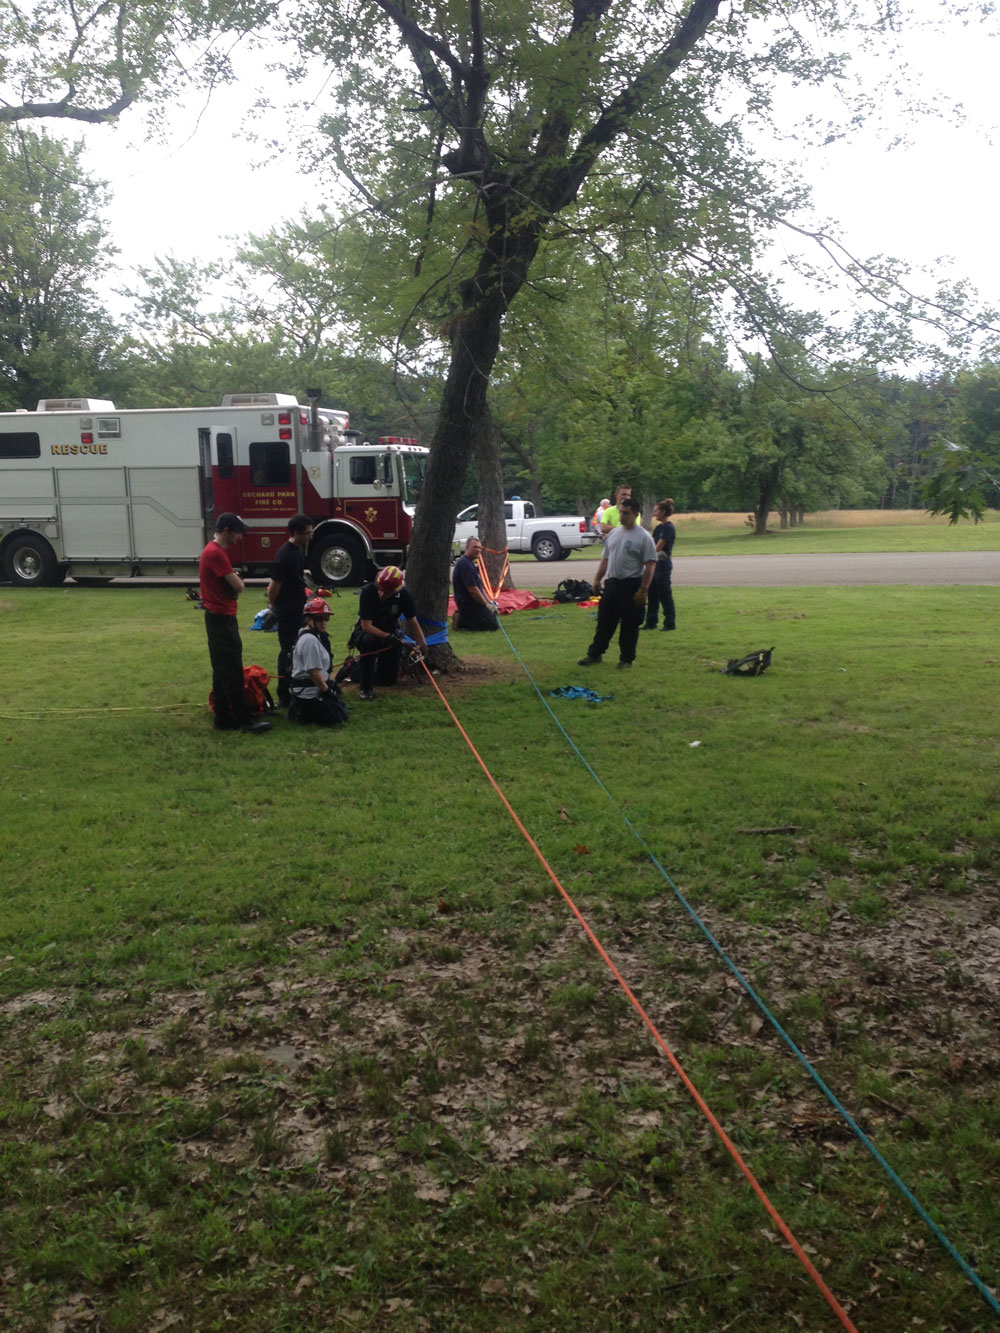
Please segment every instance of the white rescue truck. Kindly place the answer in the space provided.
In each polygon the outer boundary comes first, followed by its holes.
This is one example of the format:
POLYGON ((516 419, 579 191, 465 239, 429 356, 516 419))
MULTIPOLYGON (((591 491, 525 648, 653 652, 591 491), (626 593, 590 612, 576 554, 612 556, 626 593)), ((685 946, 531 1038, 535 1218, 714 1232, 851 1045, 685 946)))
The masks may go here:
POLYGON ((377 444, 359 443, 348 427, 348 413, 299 404, 294 396, 272 393, 225 394, 221 407, 117 410, 112 402, 87 399, 42 400, 35 411, 0 412, 0 569, 7 580, 21 586, 53 586, 70 577, 95 584, 119 577, 196 577, 199 556, 220 512, 237 512, 249 527, 234 555, 247 576, 267 576, 277 550, 287 538, 286 521, 297 512, 309 515, 315 527, 307 561, 315 582, 332 586, 361 584, 375 566, 404 563, 428 451, 409 438, 386 437, 377 444))

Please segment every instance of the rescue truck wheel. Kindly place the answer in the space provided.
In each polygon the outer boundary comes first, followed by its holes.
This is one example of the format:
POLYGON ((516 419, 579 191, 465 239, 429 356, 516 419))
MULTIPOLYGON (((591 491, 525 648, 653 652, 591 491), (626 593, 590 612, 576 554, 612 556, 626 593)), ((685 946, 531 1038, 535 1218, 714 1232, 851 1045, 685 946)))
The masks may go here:
POLYGON ((3 562, 5 577, 12 583, 22 586, 58 586, 65 578, 65 569, 60 566, 51 547, 44 539, 30 533, 14 536, 5 548, 3 562))
POLYGON ((532 543, 532 553, 537 560, 545 562, 561 560, 564 552, 558 539, 553 533, 542 533, 535 536, 532 543))
POLYGON ((364 581, 368 564, 361 543, 351 536, 336 534, 322 539, 315 545, 311 555, 311 569, 314 580, 320 585, 335 586, 358 586, 364 581))

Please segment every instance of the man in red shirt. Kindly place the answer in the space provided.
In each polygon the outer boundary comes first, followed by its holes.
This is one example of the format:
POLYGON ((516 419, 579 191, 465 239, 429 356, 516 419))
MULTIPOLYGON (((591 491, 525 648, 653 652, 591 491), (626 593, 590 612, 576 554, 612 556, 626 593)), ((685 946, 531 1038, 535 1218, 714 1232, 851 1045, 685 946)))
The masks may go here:
POLYGON ((214 535, 201 554, 199 568, 201 600, 205 611, 205 621, 213 678, 214 729, 239 730, 257 733, 271 730, 271 723, 263 718, 251 716, 245 702, 241 639, 237 621, 237 599, 244 589, 244 582, 233 568, 228 551, 247 529, 241 517, 229 512, 218 515, 214 535))

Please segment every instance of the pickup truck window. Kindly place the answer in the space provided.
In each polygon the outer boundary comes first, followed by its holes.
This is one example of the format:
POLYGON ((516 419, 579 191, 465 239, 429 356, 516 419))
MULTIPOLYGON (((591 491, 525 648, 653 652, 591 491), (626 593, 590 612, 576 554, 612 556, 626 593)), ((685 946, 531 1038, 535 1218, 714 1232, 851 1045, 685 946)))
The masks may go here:
POLYGON ((532 502, 524 502, 523 507, 523 513, 525 518, 535 518, 535 513, 532 502))
POLYGON ((504 505, 504 517, 506 521, 512 521, 514 516, 513 513, 513 505, 509 503, 504 505))

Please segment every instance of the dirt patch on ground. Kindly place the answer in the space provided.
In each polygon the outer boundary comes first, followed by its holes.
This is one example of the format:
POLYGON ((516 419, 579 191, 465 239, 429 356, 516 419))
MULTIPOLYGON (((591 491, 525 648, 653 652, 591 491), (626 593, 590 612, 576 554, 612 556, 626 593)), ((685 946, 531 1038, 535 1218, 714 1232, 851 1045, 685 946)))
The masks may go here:
MULTIPOLYGON (((508 683, 524 678, 524 673, 515 661, 507 658, 495 659, 462 654, 454 668, 447 671, 433 671, 432 675, 443 692, 465 691, 478 685, 496 683, 508 683)), ((400 671, 396 687, 405 690, 418 690, 432 688, 423 666, 406 667, 400 671)))
MULTIPOLYGON (((291 1161, 322 1160, 324 1173, 341 1186, 386 1184, 405 1159, 394 1123, 404 1109, 457 1139, 475 1140, 484 1165, 511 1161, 575 1109, 585 1089, 612 1096, 626 1084, 676 1082, 660 1052, 572 918, 550 903, 527 908, 534 947, 524 953, 444 917, 434 931, 387 930, 381 959, 372 959, 366 977, 331 978, 340 941, 318 931, 301 931, 288 941, 293 955, 285 967, 227 983, 220 992, 161 993, 126 1027, 102 1027, 101 1010, 115 1014, 127 998, 107 990, 90 1016, 78 1091, 46 1092, 65 1053, 42 1033, 56 1012, 73 1008, 73 997, 50 990, 20 996, 0 1008, 18 1027, 21 1048, 35 1053, 24 1074, 23 1096, 46 1094, 45 1117, 56 1121, 79 1105, 104 1117, 130 1113, 161 1080, 192 1105, 205 1105, 265 1073, 277 1095, 283 1150, 291 1161)), ((903 1081, 943 1078, 986 1087, 1000 1071, 1000 884, 984 879, 964 898, 913 897, 900 889, 895 916, 875 927, 835 907, 820 931, 774 930, 703 913, 706 924, 812 1062, 822 1068, 859 1038, 887 1053, 887 1073, 903 1081)), ((690 1047, 786 1053, 783 1042, 673 899, 665 896, 626 925, 596 919, 597 933, 651 1019, 683 1061, 690 1047)), ((827 1126, 838 1117, 805 1077, 770 1097, 769 1116, 777 1132, 794 1136, 805 1122, 827 1126)), ((253 1128, 223 1110, 224 1125, 176 1145, 184 1159, 241 1160, 255 1155, 253 1128)), ((907 1114, 904 1104, 852 1106, 849 1089, 842 1098, 854 1115, 870 1124, 907 1114)))
MULTIPOLYGON (((47 1173, 91 1171, 80 1146, 108 1142, 139 1162, 168 1156, 171 1179, 192 1198, 211 1198, 221 1182, 253 1182, 251 1212, 303 1189, 326 1198, 349 1237, 411 1196, 433 1223, 483 1193, 513 1208, 503 1189, 556 1171, 567 1187, 525 1203, 524 1218, 540 1218, 553 1237, 591 1207, 596 1231, 608 1195, 650 1190, 667 1234, 684 1224, 684 1203, 671 1200, 677 1180, 722 1177, 730 1167, 681 1083, 574 920, 557 901, 524 905, 516 930, 499 939, 446 911, 422 930, 387 927, 358 954, 361 926, 300 930, 287 938, 282 964, 220 977, 211 989, 148 993, 112 989, 38 990, 0 1005, 7 1043, 5 1066, 29 1115, 7 1133, 14 1152, 45 1156, 47 1173), (602 1152, 610 1165, 599 1178, 586 1172, 602 1152)), ((1000 1067, 998 881, 981 877, 962 898, 918 896, 901 886, 891 919, 875 926, 828 902, 818 928, 766 928, 704 911, 706 922, 866 1133, 890 1157, 915 1134, 930 1144, 934 1111, 992 1100, 1000 1067), (862 1092, 867 1069, 890 1079, 862 1092)), ((705 1094, 730 1134, 759 1146, 780 1137, 782 1169, 803 1171, 804 1187, 877 1203, 872 1220, 891 1207, 891 1186, 869 1183, 868 1160, 850 1131, 669 893, 643 904, 628 920, 600 901, 581 906, 657 1029, 705 1094)), ((918 1227, 891 1214, 880 1247, 930 1288, 954 1275, 918 1227)), ((461 1308, 474 1296, 454 1289, 451 1271, 461 1240, 437 1252, 447 1273, 428 1299, 461 1308)), ((83 1290, 66 1321, 23 1328, 97 1327, 98 1296, 83 1290)), ((947 1318, 930 1321, 942 1333, 979 1329, 975 1313, 957 1305, 947 1318)), ((898 1295, 897 1270, 885 1277, 873 1260, 868 1302, 898 1295)), ((949 1173, 941 1157, 913 1183, 918 1193, 949 1173)), ((453 1322, 411 1321, 406 1328, 466 1327, 457 1313, 453 1322)), ((693 1278, 683 1262, 675 1272, 678 1294, 693 1278)), ((237 1230, 247 1224, 242 1207, 226 1221, 237 1230)), ((386 1316, 358 1326, 400 1328, 386 1316)), ((917 1327, 890 1315, 880 1328, 917 1327)), ((513 1314, 491 1326, 518 1326, 513 1314)))

